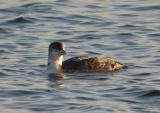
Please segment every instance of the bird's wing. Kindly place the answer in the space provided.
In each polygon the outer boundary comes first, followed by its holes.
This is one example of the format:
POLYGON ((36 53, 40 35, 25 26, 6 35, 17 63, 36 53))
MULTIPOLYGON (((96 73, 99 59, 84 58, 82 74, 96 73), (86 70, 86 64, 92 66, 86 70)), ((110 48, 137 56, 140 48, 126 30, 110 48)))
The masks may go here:
POLYGON ((63 62, 62 69, 67 72, 104 72, 117 70, 122 68, 123 66, 123 64, 119 63, 119 62, 108 59, 97 57, 92 57, 90 58, 86 56, 81 56, 77 57, 74 57, 67 60, 63 62))

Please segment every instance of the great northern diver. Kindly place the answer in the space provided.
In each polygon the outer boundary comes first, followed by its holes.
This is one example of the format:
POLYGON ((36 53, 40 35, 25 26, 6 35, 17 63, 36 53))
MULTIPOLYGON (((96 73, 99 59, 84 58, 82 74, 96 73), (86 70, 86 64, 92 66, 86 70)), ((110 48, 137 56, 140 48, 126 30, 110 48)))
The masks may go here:
POLYGON ((94 73, 104 73, 106 72, 118 70, 123 68, 124 66, 125 65, 119 62, 115 61, 114 61, 110 59, 98 57, 79 56, 74 57, 69 59, 65 61, 63 61, 63 55, 67 54, 66 53, 64 43, 59 41, 55 41, 57 42, 53 42, 49 45, 48 60, 48 67, 47 72, 50 73, 72 73, 76 72, 81 73, 87 72, 86 73, 90 72, 89 73, 93 72, 94 73))

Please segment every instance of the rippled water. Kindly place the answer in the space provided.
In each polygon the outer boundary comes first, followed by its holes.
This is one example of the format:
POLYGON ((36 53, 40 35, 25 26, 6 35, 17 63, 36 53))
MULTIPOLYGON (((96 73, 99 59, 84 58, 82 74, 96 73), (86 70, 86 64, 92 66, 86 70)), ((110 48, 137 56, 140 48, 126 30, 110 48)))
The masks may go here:
POLYGON ((113 113, 160 113, 160 27, 160 2, 157 0, 1 0, 0 3, 0 113, 51 113, 55 112, 64 113, 113 113), (114 73, 98 74, 69 74, 65 80, 55 81, 50 77, 44 74, 46 70, 48 45, 53 41, 58 39, 64 41, 67 47, 68 55, 64 59, 77 55, 101 56, 116 59, 126 64, 129 68, 114 73))

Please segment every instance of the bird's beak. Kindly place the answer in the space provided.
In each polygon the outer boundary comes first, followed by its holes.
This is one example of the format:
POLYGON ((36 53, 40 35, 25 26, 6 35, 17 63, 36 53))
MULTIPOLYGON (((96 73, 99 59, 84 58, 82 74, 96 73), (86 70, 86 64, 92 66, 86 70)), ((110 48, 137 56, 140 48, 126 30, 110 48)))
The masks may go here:
POLYGON ((60 51, 61 55, 66 55, 66 51, 64 50, 62 50, 60 51))

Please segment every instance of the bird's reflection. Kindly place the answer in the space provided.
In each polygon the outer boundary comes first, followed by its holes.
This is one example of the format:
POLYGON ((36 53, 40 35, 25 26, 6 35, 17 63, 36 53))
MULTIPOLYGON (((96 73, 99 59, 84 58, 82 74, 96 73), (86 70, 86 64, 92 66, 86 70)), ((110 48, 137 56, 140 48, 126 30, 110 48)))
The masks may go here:
POLYGON ((49 86, 53 88, 58 87, 63 87, 64 85, 64 83, 63 83, 66 78, 66 75, 62 73, 56 74, 58 73, 50 73, 49 75, 48 73, 48 78, 50 82, 49 86))

